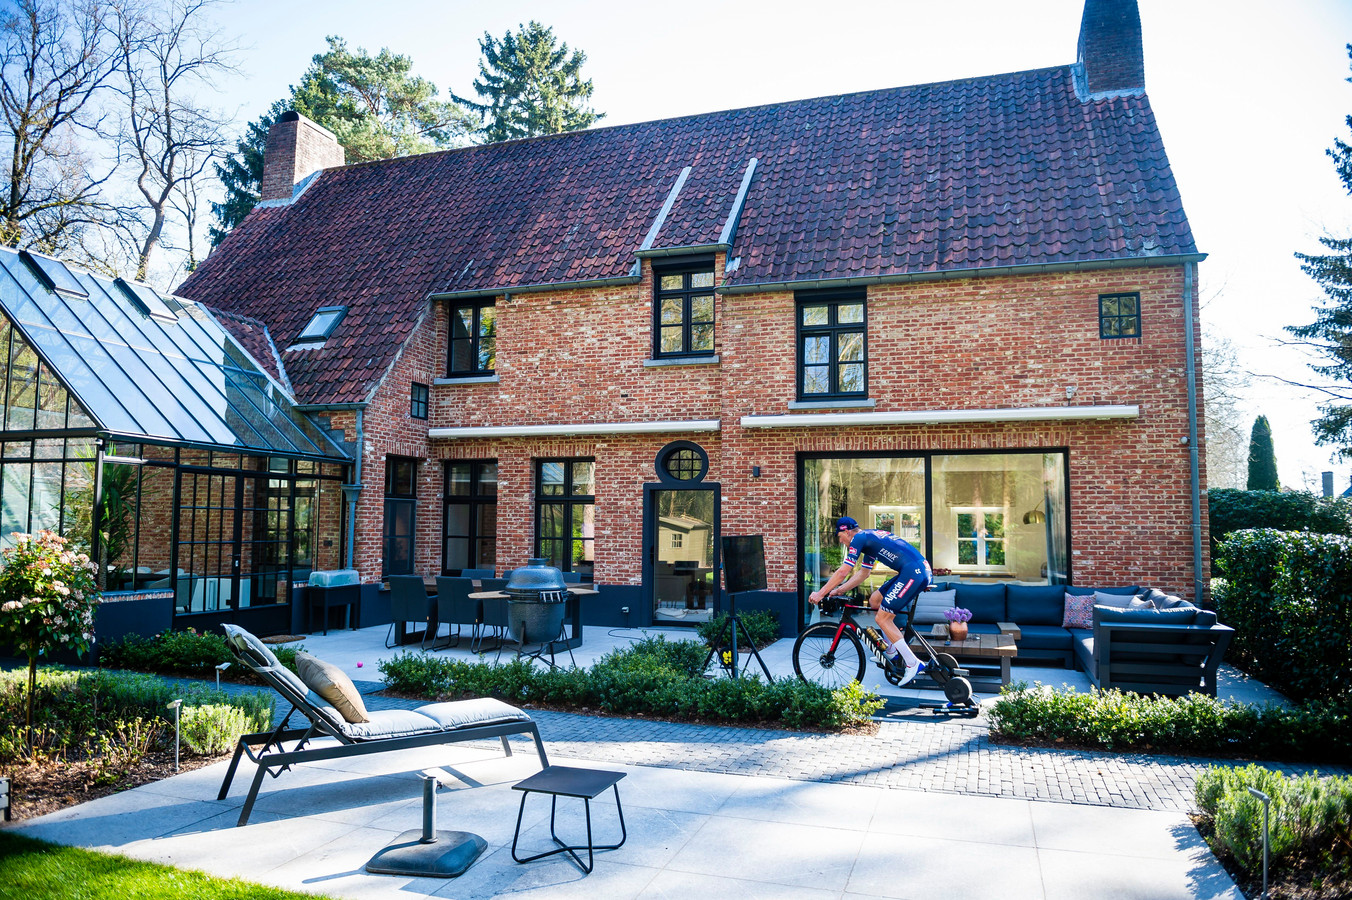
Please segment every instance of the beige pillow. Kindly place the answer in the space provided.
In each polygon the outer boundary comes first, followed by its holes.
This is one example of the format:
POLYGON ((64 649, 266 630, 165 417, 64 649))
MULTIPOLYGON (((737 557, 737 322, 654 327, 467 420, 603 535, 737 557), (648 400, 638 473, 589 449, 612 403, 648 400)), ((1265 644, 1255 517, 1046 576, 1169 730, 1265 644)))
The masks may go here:
POLYGON ((368 723, 370 719, 359 692, 351 680, 341 669, 306 652, 300 650, 296 655, 298 673, 301 679, 309 688, 322 697, 338 710, 348 723, 368 723))

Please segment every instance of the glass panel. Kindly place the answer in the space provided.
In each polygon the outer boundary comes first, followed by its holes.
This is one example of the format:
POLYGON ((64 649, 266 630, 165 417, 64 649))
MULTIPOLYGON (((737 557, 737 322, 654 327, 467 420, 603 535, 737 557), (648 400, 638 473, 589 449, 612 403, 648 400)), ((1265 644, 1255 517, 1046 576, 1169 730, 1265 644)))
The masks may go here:
POLYGON ((860 323, 864 321, 864 305, 861 303, 843 304, 837 306, 837 323, 844 324, 860 323))
POLYGON ((829 369, 823 365, 813 367, 805 367, 803 375, 803 394, 824 394, 830 392, 829 379, 829 369))
POLYGON ((4 444, 3 451, 4 458, 18 458, 27 459, 32 457, 33 454, 32 441, 8 441, 4 444))
POLYGON ((34 463, 30 506, 31 512, 30 527, 34 533, 43 530, 58 531, 61 520, 61 501, 63 466, 60 462, 34 463))
POLYGON ((448 569, 455 569, 474 568, 469 564, 470 554, 470 542, 468 538, 448 537, 446 541, 444 567, 448 569))
POLYGON ((656 491, 653 495, 653 511, 656 517, 655 533, 657 540, 652 603, 654 620, 696 622, 707 621, 712 614, 713 558, 713 490, 656 491))
POLYGON ((857 363, 840 364, 839 371, 839 385, 838 389, 840 393, 859 393, 864 391, 864 365, 857 363))
POLYGON ((44 438, 34 441, 34 457, 38 459, 60 459, 64 457, 65 441, 60 438, 44 438))
POLYGON ((712 322, 714 318, 714 297, 710 294, 691 297, 691 322, 712 322))
POLYGON ((11 430, 31 430, 35 427, 36 383, 38 368, 38 358, 33 349, 19 339, 16 333, 12 352, 9 376, 8 409, 6 419, 6 427, 11 430))
POLYGON ((593 484, 595 463, 590 461, 582 462, 572 462, 572 495, 591 495, 595 493, 593 484))
POLYGON ((843 332, 838 334, 837 361, 863 361, 863 334, 859 332, 843 332))
POLYGON ((497 463, 492 462, 482 464, 480 471, 479 478, 478 490, 481 495, 488 496, 496 496, 497 490, 497 463))
POLYGON ((451 331, 453 339, 468 338, 474 336, 474 306, 455 308, 451 318, 451 331))
MULTIPOLYGON (((935 567, 954 569, 955 574, 1047 584, 1049 577, 1048 543, 1052 528, 1064 528, 1064 518, 1056 525, 1046 500, 1048 494, 1043 453, 935 455, 933 461, 934 546, 931 561, 935 567), (1028 513, 1039 509, 1047 512, 1044 523, 1028 513)), ((1063 480, 1059 472, 1052 474, 1055 482, 1063 480)))
POLYGON ((7 461, 0 468, 3 480, 3 495, 0 501, 0 534, 5 540, 5 547, 11 544, 11 534, 15 532, 28 533, 30 485, 32 465, 26 462, 15 462, 7 461))
POLYGON ((550 540, 563 537, 565 530, 565 505, 552 503, 540 505, 540 535, 543 540, 550 540))
POLYGON ((1118 303, 1118 297, 1114 296, 1105 296, 1100 299, 1101 311, 1101 316, 1116 316, 1119 314, 1118 303))
POLYGON ((660 279, 660 290, 665 291, 678 291, 684 289, 684 276, 679 274, 674 275, 663 275, 660 279))
POLYGON ((825 325, 829 324, 829 307, 824 305, 814 305, 802 307, 802 324, 806 326, 821 325, 825 325))
POLYGON ((660 345, 662 353, 678 353, 683 351, 683 329, 680 325, 672 327, 662 327, 660 331, 660 345))
POLYGON ((542 494, 551 496, 564 494, 565 462, 541 462, 541 484, 542 494))
POLYGON ((496 504, 490 503, 478 504, 478 515, 476 523, 478 536, 482 538, 496 538, 496 504))
POLYGON ((471 465, 467 463, 450 463, 447 467, 446 494, 453 496, 466 496, 470 495, 471 465))
POLYGON ((830 359, 830 336, 806 336, 804 340, 804 350, 803 357, 805 365, 818 365, 828 363, 830 359))
POLYGON ((470 504, 456 503, 446 506, 446 534, 450 537, 468 537, 470 533, 470 504))
POLYGON ((1137 298, 1133 295, 1125 295, 1118 298, 1119 314, 1125 316, 1130 316, 1134 317, 1137 313, 1137 298))
POLYGON ((1115 318, 1107 318, 1102 321, 1102 333, 1104 337, 1115 337, 1120 336, 1119 320, 1115 318))
POLYGON ((1133 317, 1119 320, 1119 331, 1121 336, 1130 337, 1134 337, 1139 336, 1138 324, 1136 319, 1133 317))
POLYGON ((490 335, 481 338, 478 359, 478 366, 481 371, 491 371, 495 369, 495 337, 490 335))
POLYGON ((450 370, 453 374, 474 371, 477 366, 477 358, 474 354, 473 342, 469 340, 452 340, 451 345, 451 355, 450 370))
POLYGON ((683 321, 684 305, 681 297, 663 299, 660 308, 660 322, 665 325, 674 324, 680 325, 683 321))
POLYGON ((695 272, 690 274, 691 289, 709 288, 714 286, 714 274, 711 270, 706 272, 695 272))
POLYGON ((488 305, 480 308, 479 313, 480 318, 479 331, 480 337, 493 337, 496 333, 496 313, 494 305, 488 305))
POLYGON ((714 347, 714 326, 710 324, 692 325, 691 334, 691 351, 712 351, 714 347))
POLYGON ((37 426, 38 430, 58 430, 66 427, 67 392, 56 377, 44 364, 40 368, 39 376, 37 426))

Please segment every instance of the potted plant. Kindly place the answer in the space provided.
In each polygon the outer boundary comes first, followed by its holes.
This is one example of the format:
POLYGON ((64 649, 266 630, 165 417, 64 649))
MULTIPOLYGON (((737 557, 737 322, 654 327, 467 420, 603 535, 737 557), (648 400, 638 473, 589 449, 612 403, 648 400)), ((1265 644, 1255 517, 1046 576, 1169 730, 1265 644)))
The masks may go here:
POLYGON ((968 639, 968 623, 972 617, 972 613, 967 608, 955 607, 944 610, 944 615, 948 622, 948 630, 950 640, 962 641, 968 639))

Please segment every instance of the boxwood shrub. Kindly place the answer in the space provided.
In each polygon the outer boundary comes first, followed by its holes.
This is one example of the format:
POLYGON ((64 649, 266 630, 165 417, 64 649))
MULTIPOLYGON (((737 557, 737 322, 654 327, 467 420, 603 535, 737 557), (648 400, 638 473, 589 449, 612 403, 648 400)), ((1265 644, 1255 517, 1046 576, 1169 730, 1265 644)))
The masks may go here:
MULTIPOLYGON (((780 635, 778 616, 773 611, 763 610, 751 610, 738 615, 757 649, 763 648, 777 641, 780 635)), ((728 614, 719 612, 710 620, 698 626, 697 633, 706 644, 711 645, 721 636, 728 620, 728 614)), ((744 644, 743 635, 738 634, 738 645, 744 644)))
POLYGON ((1213 581, 1213 596, 1220 620, 1236 630, 1226 657, 1245 671, 1292 698, 1352 701, 1352 538, 1339 535, 1254 529, 1235 532, 1219 545, 1215 566, 1221 577, 1213 581))
POLYGON ((1295 707, 1234 703, 1195 693, 1176 698, 1145 696, 1116 690, 1066 691, 1017 683, 1005 688, 989 709, 991 735, 1003 741, 1060 744, 1090 749, 1269 759, 1290 762, 1345 762, 1352 754, 1352 705, 1315 700, 1295 707))
POLYGON ((1319 533, 1352 535, 1352 500, 1340 498, 1323 498, 1307 492, 1291 491, 1251 491, 1231 489, 1213 489, 1208 491, 1208 510, 1213 559, 1218 544, 1235 531, 1257 528, 1268 528, 1285 531, 1310 531, 1319 533))
POLYGON ((734 723, 772 723, 794 728, 813 727, 836 729, 863 724, 883 703, 856 684, 833 691, 789 677, 768 684, 755 677, 707 678, 703 669, 708 646, 696 641, 669 641, 659 635, 607 653, 589 671, 578 668, 541 670, 520 659, 502 665, 437 658, 427 654, 406 653, 381 662, 380 669, 390 690, 427 698, 452 699, 464 696, 496 696, 509 702, 595 710, 618 715, 645 715, 682 720, 710 720, 734 723))
MULTIPOLYGON (((235 660, 221 632, 198 632, 194 627, 183 630, 168 631, 149 637, 129 633, 123 640, 102 645, 99 652, 99 664, 108 668, 213 680, 215 668, 222 663, 235 660)), ((301 646, 273 647, 273 652, 283 665, 295 672, 295 653, 305 647, 301 646)), ((253 683, 263 683, 243 666, 231 666, 222 679, 253 683)))

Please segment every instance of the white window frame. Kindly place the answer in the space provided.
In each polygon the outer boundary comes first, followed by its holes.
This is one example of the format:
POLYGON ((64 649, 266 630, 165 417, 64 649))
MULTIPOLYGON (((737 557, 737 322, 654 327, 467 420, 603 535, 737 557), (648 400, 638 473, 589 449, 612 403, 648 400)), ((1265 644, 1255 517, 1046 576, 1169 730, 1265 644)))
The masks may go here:
POLYGON ((976 547, 977 564, 958 564, 954 566, 954 572, 980 572, 1007 573, 1009 569, 1008 562, 1010 550, 1008 535, 1008 519, 1007 510, 1002 506, 962 506, 950 508, 955 544, 958 549, 957 557, 960 558, 960 547, 965 542, 974 542, 976 547), (975 539, 965 537, 958 532, 957 517, 962 514, 971 514, 979 517, 983 527, 978 530, 975 539), (997 538, 988 538, 985 533, 984 519, 987 514, 996 514, 1002 518, 1006 527, 1005 536, 997 538), (1003 546, 1006 562, 1002 565, 993 565, 986 562, 990 544, 998 543, 1003 546))

